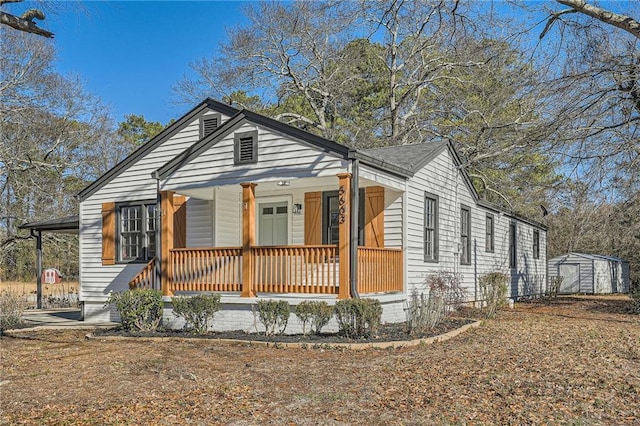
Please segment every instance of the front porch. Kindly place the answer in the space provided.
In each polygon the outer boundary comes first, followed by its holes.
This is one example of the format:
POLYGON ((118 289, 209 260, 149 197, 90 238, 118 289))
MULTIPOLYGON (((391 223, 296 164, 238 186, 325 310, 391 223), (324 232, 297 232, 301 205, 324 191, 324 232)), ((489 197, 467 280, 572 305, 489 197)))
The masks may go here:
MULTIPOLYGON (((129 288, 150 288, 162 290, 165 295, 199 292, 238 292, 244 295, 254 295, 258 293, 271 293, 340 295, 339 269, 340 265, 335 244, 315 246, 254 246, 244 255, 241 247, 209 248, 182 248, 169 250, 169 278, 162 286, 156 275, 157 261, 154 257, 129 284, 129 288), (243 257, 248 255, 251 266, 249 280, 243 279, 243 257)), ((402 250, 395 248, 379 248, 357 247, 357 290, 359 294, 398 292, 403 292, 402 250)), ((343 287, 343 292, 351 298, 348 282, 343 287)))
POLYGON ((176 229, 176 222, 183 199, 172 191, 161 191, 159 208, 162 213, 158 239, 159 253, 129 283, 129 288, 152 288, 161 290, 165 296, 183 293, 206 292, 239 293, 240 297, 255 297, 259 294, 335 295, 339 300, 359 295, 402 292, 404 288, 404 264, 402 247, 384 247, 384 187, 376 186, 367 189, 367 210, 361 216, 364 222, 361 233, 368 234, 366 245, 358 245, 358 227, 351 222, 351 216, 361 217, 357 210, 352 209, 351 173, 339 173, 336 203, 338 207, 334 219, 335 224, 333 244, 319 244, 321 231, 308 225, 318 218, 320 206, 316 204, 319 192, 305 192, 304 244, 256 244, 256 183, 241 183, 240 226, 242 245, 222 247, 186 247, 185 230, 176 229))

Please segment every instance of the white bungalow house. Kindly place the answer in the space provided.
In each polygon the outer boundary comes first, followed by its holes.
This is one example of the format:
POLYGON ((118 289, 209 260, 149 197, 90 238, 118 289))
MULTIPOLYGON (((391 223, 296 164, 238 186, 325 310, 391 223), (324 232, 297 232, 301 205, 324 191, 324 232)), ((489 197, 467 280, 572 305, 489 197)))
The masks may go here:
POLYGON ((260 298, 284 298, 294 305, 302 300, 317 299, 330 301, 357 296, 378 298, 383 303, 383 321, 396 322, 405 320, 403 306, 412 289, 424 289, 426 276, 444 270, 460 274, 469 300, 479 300, 478 279, 484 273, 499 270, 511 275, 510 295, 515 298, 543 291, 546 280, 546 227, 480 200, 450 142, 444 141, 358 151, 247 110, 239 110, 208 98, 79 193, 80 295, 86 321, 117 320, 117 313, 104 305, 109 293, 135 287, 160 288, 165 296, 203 292, 222 292, 223 311, 215 318, 218 329, 249 329, 254 322, 251 307, 260 298))

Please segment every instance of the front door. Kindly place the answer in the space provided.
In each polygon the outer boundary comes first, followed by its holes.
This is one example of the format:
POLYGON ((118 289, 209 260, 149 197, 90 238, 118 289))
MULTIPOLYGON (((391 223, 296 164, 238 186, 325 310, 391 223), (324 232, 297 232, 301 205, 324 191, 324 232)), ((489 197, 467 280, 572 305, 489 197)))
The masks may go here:
POLYGON ((268 203, 259 203, 258 208, 258 226, 259 230, 258 245, 288 245, 288 203, 286 202, 268 203))

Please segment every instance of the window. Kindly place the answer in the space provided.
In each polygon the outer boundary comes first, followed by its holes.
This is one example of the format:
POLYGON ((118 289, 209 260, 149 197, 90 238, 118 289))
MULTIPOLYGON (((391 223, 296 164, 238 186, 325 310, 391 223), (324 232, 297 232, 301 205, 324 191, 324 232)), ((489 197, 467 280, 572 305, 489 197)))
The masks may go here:
POLYGON ((486 214, 486 228, 485 251, 487 252, 494 252, 494 216, 491 214, 486 214))
POLYGON ((204 116, 200 120, 200 138, 205 137, 212 133, 220 126, 221 122, 221 114, 209 114, 204 116))
POLYGON ((256 163, 258 160, 258 131, 251 131, 249 132, 236 133, 234 136, 234 164, 245 164, 256 163))
POLYGON ((539 230, 533 230, 533 255, 534 259, 539 259, 540 255, 540 235, 539 230))
POLYGON ((431 194, 425 193, 424 218, 424 262, 438 262, 438 204, 439 200, 437 196, 431 194))
POLYGON ((138 260, 143 261, 150 259, 156 255, 156 232, 157 228, 156 201, 150 201, 136 204, 130 203, 119 205, 117 210, 118 218, 118 260, 124 262, 134 261, 138 260))
POLYGON ((470 223, 470 208, 466 206, 461 206, 461 218, 460 237, 461 247, 460 260, 461 264, 471 264, 471 246, 470 223))
MULTIPOLYGON (((323 225, 322 244, 338 244, 339 236, 339 202, 338 191, 327 191, 323 193, 323 225)), ((359 215, 358 222, 358 245, 364 245, 364 213, 365 208, 364 199, 365 195, 362 187, 359 192, 359 202, 358 211, 359 215)))
POLYGON ((510 223, 509 228, 509 264, 510 268, 516 268, 517 266, 516 240, 516 223, 510 223))

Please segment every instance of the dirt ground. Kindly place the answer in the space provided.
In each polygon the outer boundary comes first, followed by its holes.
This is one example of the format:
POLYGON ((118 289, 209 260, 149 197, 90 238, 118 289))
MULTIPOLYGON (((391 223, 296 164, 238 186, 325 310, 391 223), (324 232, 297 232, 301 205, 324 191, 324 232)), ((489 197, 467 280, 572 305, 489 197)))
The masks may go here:
POLYGON ((86 331, 21 332, 20 337, 0 338, 0 424, 107 424, 111 425, 312 424, 567 424, 578 425, 617 424, 640 425, 640 317, 628 313, 629 300, 625 297, 562 297, 551 303, 518 303, 513 310, 500 311, 499 317, 443 343, 399 349, 352 351, 333 349, 280 349, 271 347, 225 344, 209 340, 170 340, 153 343, 136 338, 125 341, 85 339, 86 331))

